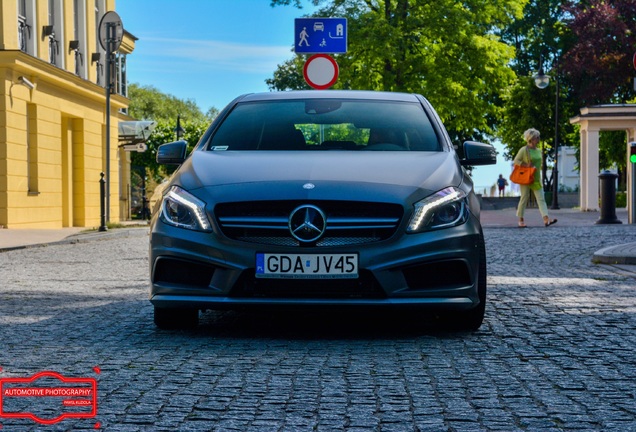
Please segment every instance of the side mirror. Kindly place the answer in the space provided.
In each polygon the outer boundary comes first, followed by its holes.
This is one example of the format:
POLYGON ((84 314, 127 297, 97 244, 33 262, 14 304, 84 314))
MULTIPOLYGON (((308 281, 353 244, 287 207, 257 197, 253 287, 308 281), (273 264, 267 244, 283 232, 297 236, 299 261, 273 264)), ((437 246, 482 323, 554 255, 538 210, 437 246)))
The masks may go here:
POLYGON ((464 157, 460 162, 462 166, 470 166, 489 165, 496 164, 497 160, 496 158, 497 154, 496 149, 490 144, 471 141, 467 141, 463 143, 464 157))
POLYGON ((182 140, 170 143, 160 145, 157 152, 156 157, 156 162, 160 164, 173 165, 178 165, 182 164, 186 157, 187 147, 187 142, 182 140))

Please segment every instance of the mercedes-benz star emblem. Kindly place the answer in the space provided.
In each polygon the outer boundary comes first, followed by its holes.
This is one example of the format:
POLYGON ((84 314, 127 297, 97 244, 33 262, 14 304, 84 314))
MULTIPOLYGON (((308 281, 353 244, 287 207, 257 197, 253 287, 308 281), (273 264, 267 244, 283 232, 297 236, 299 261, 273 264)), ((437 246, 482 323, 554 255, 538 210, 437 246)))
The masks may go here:
POLYGON ((289 228, 292 236, 301 242, 313 242, 319 239, 324 234, 326 227, 326 216, 319 208, 312 205, 302 205, 291 212, 289 219, 289 228))

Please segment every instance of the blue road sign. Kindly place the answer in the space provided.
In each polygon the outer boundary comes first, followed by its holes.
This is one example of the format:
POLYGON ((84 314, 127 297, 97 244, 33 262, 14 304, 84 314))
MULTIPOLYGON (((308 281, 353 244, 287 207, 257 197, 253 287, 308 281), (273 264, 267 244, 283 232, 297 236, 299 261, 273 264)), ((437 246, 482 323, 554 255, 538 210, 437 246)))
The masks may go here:
POLYGON ((297 54, 318 54, 316 53, 328 54, 347 53, 347 18, 295 18, 295 26, 294 49, 297 54))

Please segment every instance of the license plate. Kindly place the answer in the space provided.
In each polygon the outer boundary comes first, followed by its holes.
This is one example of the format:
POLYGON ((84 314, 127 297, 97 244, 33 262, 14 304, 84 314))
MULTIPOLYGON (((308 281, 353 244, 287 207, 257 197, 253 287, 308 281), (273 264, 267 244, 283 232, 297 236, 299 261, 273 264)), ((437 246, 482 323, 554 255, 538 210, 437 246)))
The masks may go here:
POLYGON ((317 279, 342 278, 358 278, 358 254, 284 254, 256 253, 256 278, 263 278, 317 279))

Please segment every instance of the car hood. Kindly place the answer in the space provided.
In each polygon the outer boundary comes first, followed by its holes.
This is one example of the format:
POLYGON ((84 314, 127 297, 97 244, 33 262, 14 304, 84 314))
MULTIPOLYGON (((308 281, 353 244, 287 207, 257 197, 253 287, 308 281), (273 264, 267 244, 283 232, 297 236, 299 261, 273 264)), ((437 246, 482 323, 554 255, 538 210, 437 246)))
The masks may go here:
POLYGON ((237 151, 233 152, 195 151, 179 170, 172 183, 180 185, 205 200, 212 199, 217 202, 274 199, 336 199, 399 202, 403 203, 406 198, 418 199, 449 186, 458 186, 462 180, 462 170, 454 154, 447 152, 401 152, 335 151, 273 151, 263 152, 237 151))

